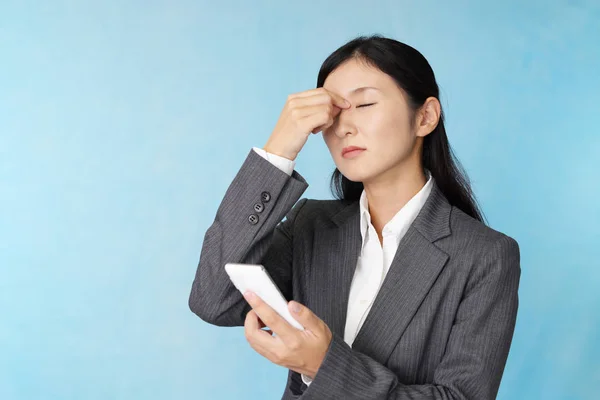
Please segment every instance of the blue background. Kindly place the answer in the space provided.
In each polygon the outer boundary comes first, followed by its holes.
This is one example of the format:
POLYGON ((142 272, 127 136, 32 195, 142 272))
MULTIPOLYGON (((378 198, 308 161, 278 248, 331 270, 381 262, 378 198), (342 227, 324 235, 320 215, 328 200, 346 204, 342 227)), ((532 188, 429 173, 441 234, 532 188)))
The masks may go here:
MULTIPOLYGON (((264 146, 288 94, 314 88, 320 63, 337 47, 359 34, 380 33, 411 44, 427 56, 439 80, 450 141, 471 179, 476 194, 492 227, 516 238, 521 246, 522 272, 517 326, 498 399, 593 399, 600 389, 600 167, 600 136, 598 132, 600 77, 600 4, 596 1, 504 1, 500 2, 316 1, 283 2, 205 1, 2 1, 0 10, 0 399, 280 399, 287 372, 254 352, 245 341, 242 328, 219 328, 205 323, 189 311, 187 302, 205 230, 211 223, 222 196, 252 146, 264 146)), ((306 197, 329 198, 328 179, 334 165, 320 135, 311 137, 297 162, 297 170, 310 182, 306 197)))

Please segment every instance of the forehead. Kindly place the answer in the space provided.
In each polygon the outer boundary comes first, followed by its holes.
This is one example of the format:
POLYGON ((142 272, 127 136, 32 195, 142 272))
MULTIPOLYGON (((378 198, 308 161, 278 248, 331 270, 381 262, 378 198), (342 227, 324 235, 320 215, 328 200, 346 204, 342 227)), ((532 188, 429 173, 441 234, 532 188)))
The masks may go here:
POLYGON ((362 61, 352 59, 339 66, 328 75, 323 85, 326 89, 336 92, 343 96, 349 96, 372 92, 385 92, 387 87, 394 84, 393 80, 386 74, 362 61))

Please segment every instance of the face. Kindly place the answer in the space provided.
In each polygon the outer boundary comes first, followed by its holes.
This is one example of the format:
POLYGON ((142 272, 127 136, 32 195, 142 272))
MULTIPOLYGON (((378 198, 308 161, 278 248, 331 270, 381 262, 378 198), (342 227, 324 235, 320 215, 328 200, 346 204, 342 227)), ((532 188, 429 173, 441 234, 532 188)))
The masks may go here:
POLYGON ((412 162, 420 162, 417 145, 419 138, 417 130, 411 128, 411 120, 413 114, 408 105, 403 92, 387 74, 358 60, 351 59, 330 73, 324 83, 324 88, 341 95, 351 103, 350 109, 342 109, 330 127, 323 131, 323 137, 337 167, 344 176, 350 180, 365 183, 387 174, 395 175, 395 172, 412 162), (350 153, 343 156, 342 151, 349 146, 356 146, 366 150, 350 153))

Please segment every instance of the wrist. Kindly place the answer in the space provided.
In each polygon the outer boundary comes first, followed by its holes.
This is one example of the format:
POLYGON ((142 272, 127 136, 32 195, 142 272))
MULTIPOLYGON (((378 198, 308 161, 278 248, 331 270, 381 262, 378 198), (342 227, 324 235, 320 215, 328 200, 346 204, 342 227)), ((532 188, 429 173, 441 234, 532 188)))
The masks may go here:
POLYGON ((293 162, 297 156, 297 154, 291 154, 281 151, 277 149, 274 149, 268 144, 263 147, 263 150, 269 153, 288 159, 293 162))

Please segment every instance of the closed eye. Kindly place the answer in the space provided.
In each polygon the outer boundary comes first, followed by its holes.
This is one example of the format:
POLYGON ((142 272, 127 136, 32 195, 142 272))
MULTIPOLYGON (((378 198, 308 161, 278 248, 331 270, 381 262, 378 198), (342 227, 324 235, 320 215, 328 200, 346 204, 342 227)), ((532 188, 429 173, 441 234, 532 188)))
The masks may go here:
POLYGON ((377 103, 370 103, 368 104, 358 105, 357 108, 363 107, 367 107, 375 104, 377 103))

